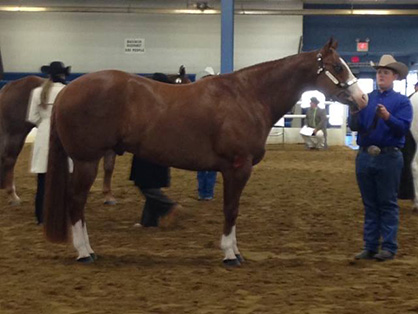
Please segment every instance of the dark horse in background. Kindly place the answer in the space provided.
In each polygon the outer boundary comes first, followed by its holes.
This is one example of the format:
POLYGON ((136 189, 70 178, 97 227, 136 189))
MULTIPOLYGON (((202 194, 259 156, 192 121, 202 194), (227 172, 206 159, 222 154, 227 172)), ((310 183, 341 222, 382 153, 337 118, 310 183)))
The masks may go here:
MULTIPOLYGON (((33 89, 42 85, 45 80, 37 76, 28 76, 23 78, 9 83, 0 90, 0 189, 5 189, 8 195, 9 203, 15 205, 20 204, 20 199, 16 192, 14 181, 14 168, 18 157, 23 147, 26 138, 29 133, 35 126, 31 123, 26 121, 27 111, 30 94, 33 89)), ((111 205, 117 203, 111 192, 111 180, 114 169, 115 161, 115 151, 109 150, 104 156, 103 162, 104 174, 103 187, 104 203, 111 205)), ((171 82, 178 84, 186 84, 191 82, 186 74, 185 67, 181 66, 178 74, 172 74, 166 75, 171 82)))
POLYGON ((343 103, 353 106, 352 110, 360 110, 366 106, 368 99, 358 86, 357 81, 346 64, 336 52, 337 42, 331 39, 322 49, 248 67, 233 73, 210 77, 188 85, 169 85, 118 71, 104 71, 88 74, 72 82, 61 91, 56 100, 52 117, 48 170, 46 180, 45 212, 46 216, 45 232, 48 239, 54 242, 67 242, 71 225, 73 243, 78 252, 78 261, 94 261, 95 254, 89 244, 84 212, 88 193, 95 179, 100 158, 110 149, 120 153, 126 151, 159 164, 189 170, 213 170, 222 172, 224 188, 224 224, 221 245, 225 255, 224 263, 228 265, 239 265, 242 260, 236 241, 236 222, 241 194, 251 174, 253 166, 261 161, 265 153, 266 139, 272 127, 300 98, 302 93, 307 90, 317 89, 343 103), (74 171, 70 179, 67 160, 68 155, 74 160, 74 171))

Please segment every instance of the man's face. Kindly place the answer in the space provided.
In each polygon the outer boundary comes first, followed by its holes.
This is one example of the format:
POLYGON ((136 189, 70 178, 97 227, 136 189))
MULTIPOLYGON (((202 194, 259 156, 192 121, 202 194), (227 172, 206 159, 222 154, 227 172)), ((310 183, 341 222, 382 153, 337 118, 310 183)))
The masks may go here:
POLYGON ((315 108, 317 107, 317 104, 314 102, 310 102, 310 107, 314 109, 315 108))
POLYGON ((386 68, 380 68, 377 70, 376 77, 376 81, 378 86, 380 90, 387 90, 393 87, 393 83, 397 78, 398 80, 398 74, 393 71, 393 70, 386 68))

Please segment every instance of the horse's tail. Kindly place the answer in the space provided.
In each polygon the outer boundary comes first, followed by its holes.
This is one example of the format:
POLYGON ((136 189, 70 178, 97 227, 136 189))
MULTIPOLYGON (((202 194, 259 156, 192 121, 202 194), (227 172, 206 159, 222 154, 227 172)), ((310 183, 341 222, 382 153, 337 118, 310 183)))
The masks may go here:
POLYGON ((68 157, 64 149, 57 130, 56 119, 56 110, 53 109, 51 120, 50 139, 49 146, 48 165, 46 177, 44 207, 45 233, 46 237, 49 241, 59 243, 68 241, 69 225, 69 195, 68 191, 69 179, 69 174, 68 157))

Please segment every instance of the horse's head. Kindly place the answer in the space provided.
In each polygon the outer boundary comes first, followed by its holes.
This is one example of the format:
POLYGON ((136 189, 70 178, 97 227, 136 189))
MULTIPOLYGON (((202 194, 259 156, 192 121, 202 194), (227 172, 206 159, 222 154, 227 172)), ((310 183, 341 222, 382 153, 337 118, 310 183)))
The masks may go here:
POLYGON ((326 94, 332 98, 342 103, 349 105, 351 111, 357 111, 362 109, 367 106, 368 100, 368 96, 360 88, 357 83, 357 79, 354 76, 348 66, 336 51, 338 44, 332 37, 323 48, 322 48, 317 55, 317 73, 318 77, 317 79, 318 87, 326 94))
POLYGON ((174 83, 177 84, 186 84, 191 83, 191 81, 187 75, 186 72, 184 65, 181 65, 179 69, 179 73, 176 75, 169 75, 170 80, 174 83))

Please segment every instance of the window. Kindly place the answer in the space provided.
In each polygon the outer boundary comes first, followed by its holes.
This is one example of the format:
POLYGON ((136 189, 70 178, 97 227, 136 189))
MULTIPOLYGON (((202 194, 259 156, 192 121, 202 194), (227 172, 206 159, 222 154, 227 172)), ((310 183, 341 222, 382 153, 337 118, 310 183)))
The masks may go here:
POLYGON ((325 95, 322 93, 316 90, 311 90, 313 91, 306 91, 306 92, 302 94, 301 101, 301 108, 309 108, 310 106, 310 98, 315 97, 319 100, 320 103, 319 103, 318 107, 324 109, 325 109, 325 95))
POLYGON ((373 79, 365 78, 360 78, 362 79, 358 79, 358 84, 362 91, 367 94, 373 91, 374 89, 374 81, 373 79))

